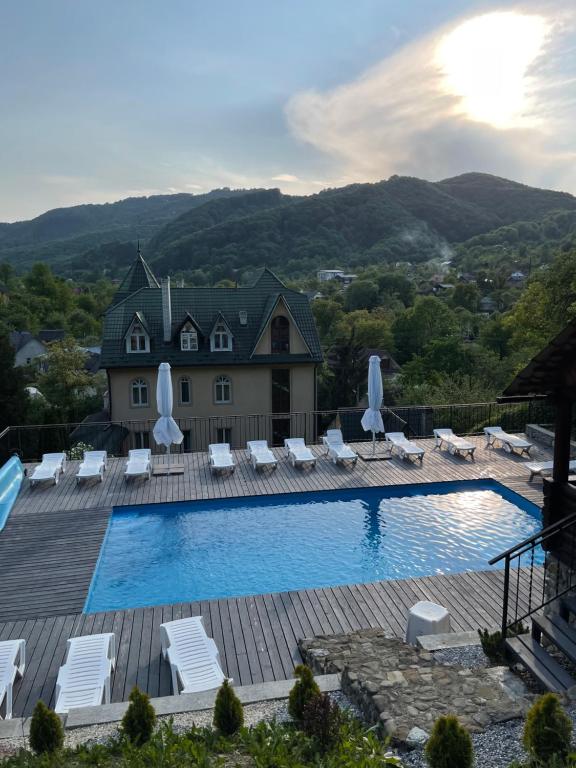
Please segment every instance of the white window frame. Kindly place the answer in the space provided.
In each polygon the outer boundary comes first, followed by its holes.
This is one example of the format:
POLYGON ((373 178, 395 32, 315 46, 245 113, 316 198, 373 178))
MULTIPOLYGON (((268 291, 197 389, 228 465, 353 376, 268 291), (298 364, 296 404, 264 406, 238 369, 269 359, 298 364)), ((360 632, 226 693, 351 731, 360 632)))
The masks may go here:
POLYGON ((140 408, 149 407, 149 386, 147 381, 140 377, 141 378, 133 379, 130 383, 130 406, 136 408, 140 408), (146 402, 142 402, 142 393, 144 390, 146 394, 146 402), (134 397, 135 391, 138 391, 138 396, 139 402, 136 402, 134 397))
POLYGON ((214 381, 214 404, 228 404, 232 403, 232 381, 230 377, 225 375, 218 375, 214 381), (224 395, 226 387, 228 392, 227 399, 224 395))
POLYGON ((211 335, 211 352, 228 352, 232 351, 232 335, 226 325, 223 321, 219 321, 215 327, 211 335))
POLYGON ((187 322, 182 329, 180 335, 180 339, 181 351, 198 351, 198 334, 191 324, 187 322))
POLYGON ((150 350, 150 339, 143 326, 139 321, 134 321, 131 326, 129 333, 126 338, 126 350, 128 354, 137 354, 148 353, 150 350), (137 339, 136 345, 138 348, 134 349, 132 349, 132 339, 137 339), (140 348, 140 340, 144 339, 144 348, 140 348))
POLYGON ((189 376, 183 376, 178 379, 178 384, 179 404, 186 406, 192 405, 192 384, 191 380, 189 376), (185 381, 188 385, 188 400, 184 400, 182 396, 182 385, 185 381))

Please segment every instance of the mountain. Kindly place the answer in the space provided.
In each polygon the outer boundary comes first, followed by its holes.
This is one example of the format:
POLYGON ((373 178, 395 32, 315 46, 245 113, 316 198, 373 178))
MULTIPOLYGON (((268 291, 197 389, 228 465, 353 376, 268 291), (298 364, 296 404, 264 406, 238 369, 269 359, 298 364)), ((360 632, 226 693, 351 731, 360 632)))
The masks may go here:
POLYGON ((454 256, 468 264, 476 253, 489 262, 494 245, 505 259, 511 249, 533 248, 534 243, 563 242, 573 235, 576 198, 566 193, 538 189, 487 174, 469 173, 435 183, 400 175, 374 184, 355 184, 304 197, 286 196, 276 189, 216 190, 206 195, 174 195, 133 198, 107 205, 86 205, 51 211, 28 222, 0 225, 0 257, 26 268, 34 261, 45 260, 63 274, 92 278, 103 271, 118 277, 133 257, 136 238, 145 241, 144 253, 158 275, 177 272, 194 276, 194 281, 212 282, 266 265, 288 278, 309 275, 320 267, 355 268, 374 263, 417 262, 454 256))

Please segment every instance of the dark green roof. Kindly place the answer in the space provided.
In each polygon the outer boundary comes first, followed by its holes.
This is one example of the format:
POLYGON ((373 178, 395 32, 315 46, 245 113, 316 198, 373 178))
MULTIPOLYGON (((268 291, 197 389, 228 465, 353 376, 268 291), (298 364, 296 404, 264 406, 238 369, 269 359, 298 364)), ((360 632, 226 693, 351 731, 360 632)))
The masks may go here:
POLYGON ((114 297, 113 302, 115 304, 142 288, 159 288, 160 286, 152 271, 144 259, 139 250, 137 257, 119 287, 114 297))
POLYGON ((173 366, 264 364, 322 362, 322 352, 310 304, 306 295, 287 288, 270 270, 264 269, 254 286, 234 288, 171 288, 172 326, 172 342, 163 342, 162 292, 160 287, 142 287, 109 308, 104 319, 101 368, 132 367, 156 367, 161 362, 168 362, 173 366), (251 356, 270 313, 281 296, 311 353, 304 354, 280 354, 251 356), (142 320, 151 337, 149 353, 126 353, 125 336, 136 315, 142 320), (209 336, 217 320, 221 315, 233 335, 233 352, 211 352, 209 336), (199 330, 199 348, 197 352, 181 351, 178 332, 189 314, 199 330), (241 326, 239 316, 240 311, 247 312, 247 324, 241 326))

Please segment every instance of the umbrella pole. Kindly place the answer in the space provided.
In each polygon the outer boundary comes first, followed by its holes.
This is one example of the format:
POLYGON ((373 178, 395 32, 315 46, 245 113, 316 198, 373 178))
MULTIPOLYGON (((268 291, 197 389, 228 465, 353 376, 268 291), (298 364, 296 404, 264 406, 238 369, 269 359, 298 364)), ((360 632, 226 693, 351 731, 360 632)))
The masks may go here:
POLYGON ((168 464, 167 474, 170 475, 170 461, 171 457, 170 450, 170 445, 168 445, 167 448, 167 456, 168 460, 167 464, 168 464))
POLYGON ((372 455, 375 456, 375 446, 376 440, 375 435, 375 431, 372 432, 372 436, 373 450, 372 455))

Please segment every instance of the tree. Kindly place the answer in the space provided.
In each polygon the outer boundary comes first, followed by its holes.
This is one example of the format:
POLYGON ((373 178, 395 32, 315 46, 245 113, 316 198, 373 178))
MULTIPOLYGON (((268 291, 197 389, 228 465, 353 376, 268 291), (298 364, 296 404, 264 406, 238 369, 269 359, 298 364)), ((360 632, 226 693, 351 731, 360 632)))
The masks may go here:
POLYGON ((337 340, 343 342, 349 337, 352 330, 354 331, 355 342, 362 348, 384 349, 390 352, 394 349, 394 341, 389 320, 384 312, 380 310, 369 312, 365 310, 357 310, 343 316, 335 330, 335 336, 337 340))
POLYGON ((404 362, 422 351, 427 343, 436 339, 441 339, 456 333, 458 329, 458 324, 455 316, 451 309, 441 300, 432 296, 418 298, 414 306, 403 313, 395 320, 392 329, 394 336, 396 351, 399 362, 404 362))
POLYGON ((312 302, 311 306, 321 340, 325 340, 341 319, 343 315, 342 309, 340 304, 332 299, 317 299, 312 302))
POLYGON ((410 307, 414 303, 415 295, 415 289, 414 282, 401 273, 395 272, 386 272, 377 278, 378 286, 381 294, 390 294, 398 297, 405 307, 410 307))
POLYGON ((15 354, 7 333, 0 333, 0 369, 3 373, 0 377, 0 428, 3 429, 7 426, 25 423, 29 401, 29 397, 25 388, 26 383, 23 369, 14 366, 15 354))
POLYGON ((345 298, 345 310, 350 311, 364 309, 370 310, 378 305, 379 293, 378 287, 374 282, 367 280, 356 280, 346 289, 345 298))
POLYGON ((480 292, 475 284, 471 283, 457 283, 451 297, 451 304, 453 308, 462 307, 472 312, 477 312, 480 298, 480 292))
POLYGON ((91 383, 91 378, 85 369, 87 353, 78 347, 73 339, 68 337, 63 340, 50 345, 49 350, 44 359, 46 370, 38 379, 38 387, 53 407, 60 408, 65 420, 77 420, 82 400, 88 395, 87 391, 91 383))

